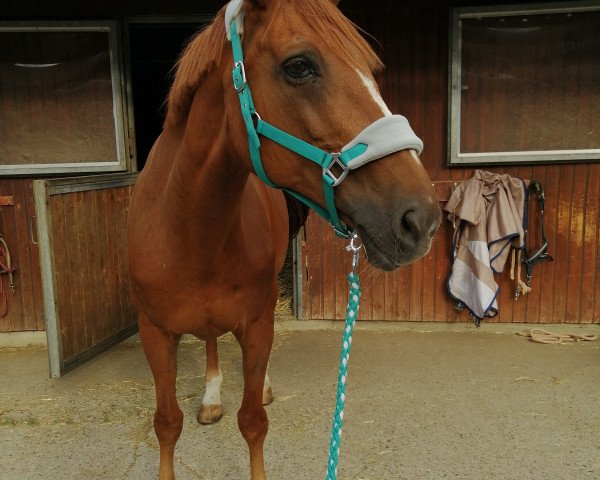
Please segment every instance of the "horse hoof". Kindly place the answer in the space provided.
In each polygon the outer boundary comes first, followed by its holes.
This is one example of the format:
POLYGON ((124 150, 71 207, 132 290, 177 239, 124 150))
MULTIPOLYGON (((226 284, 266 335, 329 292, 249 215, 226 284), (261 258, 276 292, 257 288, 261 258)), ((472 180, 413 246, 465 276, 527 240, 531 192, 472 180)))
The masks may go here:
POLYGON ((206 425, 213 424, 219 421, 222 417, 222 407, 220 404, 216 405, 206 405, 202 404, 198 413, 197 419, 200 424, 206 425))
POLYGON ((271 387, 267 387, 263 392, 263 402, 262 400, 263 405, 268 405, 272 403, 274 399, 273 393, 271 387))

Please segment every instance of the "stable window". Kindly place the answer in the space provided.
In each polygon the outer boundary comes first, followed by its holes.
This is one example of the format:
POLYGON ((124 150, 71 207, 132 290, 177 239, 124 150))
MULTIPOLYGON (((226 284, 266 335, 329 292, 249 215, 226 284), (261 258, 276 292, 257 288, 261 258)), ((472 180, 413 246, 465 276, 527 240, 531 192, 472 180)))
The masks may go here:
POLYGON ((600 159, 600 41, 600 4, 574 2, 567 4, 545 4, 491 8, 463 8, 453 10, 449 87, 449 164, 479 164, 593 161, 600 159))
POLYGON ((0 23, 0 140, 0 174, 9 175, 123 171, 127 169, 127 160, 123 122, 122 89, 117 47, 116 24, 112 22, 42 23, 12 23, 0 23))

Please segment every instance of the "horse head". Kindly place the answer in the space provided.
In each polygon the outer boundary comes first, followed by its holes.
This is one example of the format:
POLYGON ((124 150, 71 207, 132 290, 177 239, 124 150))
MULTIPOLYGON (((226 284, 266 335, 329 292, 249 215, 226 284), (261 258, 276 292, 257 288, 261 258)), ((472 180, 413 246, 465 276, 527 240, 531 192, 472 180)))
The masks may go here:
MULTIPOLYGON (((361 132, 378 120, 392 115, 381 97, 372 74, 381 65, 379 59, 351 22, 342 15, 335 2, 327 0, 246 0, 243 5, 243 30, 244 70, 245 80, 251 88, 256 111, 272 125, 325 151, 339 152, 361 132)), ((360 234, 370 262, 381 269, 390 270, 413 261, 427 253, 441 217, 436 195, 415 150, 420 148, 409 143, 405 148, 393 152, 350 172, 345 180, 335 188, 335 203, 342 221, 360 234)), ((321 167, 269 139, 260 137, 263 170, 272 183, 298 193, 325 208, 321 167)), ((241 159, 248 159, 248 141, 231 77, 228 71, 223 80, 228 93, 227 114, 231 140, 241 159)), ((383 135, 403 134, 389 129, 383 135)))
MULTIPOLYGON (((166 124, 176 125, 186 119, 188 131, 205 131, 195 139, 210 144, 217 136, 221 143, 218 152, 237 162, 238 170, 257 173, 262 180, 294 193, 331 221, 338 231, 353 231, 360 234, 370 262, 381 269, 392 270, 427 254, 434 234, 441 221, 441 213, 430 180, 419 159, 422 143, 410 128, 405 118, 391 113, 380 95, 372 74, 383 65, 370 46, 332 0, 232 0, 209 27, 192 41, 182 56, 170 97, 166 124), (282 136, 292 136, 292 143, 301 143, 302 154, 276 140, 282 136), (208 113, 222 111, 218 119, 208 113), (237 41, 239 54, 231 53, 237 41), (204 88, 197 90, 204 77, 204 88), (191 108, 196 114, 187 116, 191 108)), ((203 151, 217 152, 213 146, 205 146, 203 151)))

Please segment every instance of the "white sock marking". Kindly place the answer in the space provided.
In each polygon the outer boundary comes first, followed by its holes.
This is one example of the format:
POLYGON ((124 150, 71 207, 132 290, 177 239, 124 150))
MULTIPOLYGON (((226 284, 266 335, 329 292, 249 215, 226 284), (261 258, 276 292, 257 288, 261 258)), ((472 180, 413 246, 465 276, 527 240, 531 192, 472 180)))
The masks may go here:
POLYGON ((205 405, 221 405, 221 395, 220 391, 223 379, 222 373, 219 368, 219 374, 206 382, 205 389, 205 393, 203 397, 202 404, 205 405))

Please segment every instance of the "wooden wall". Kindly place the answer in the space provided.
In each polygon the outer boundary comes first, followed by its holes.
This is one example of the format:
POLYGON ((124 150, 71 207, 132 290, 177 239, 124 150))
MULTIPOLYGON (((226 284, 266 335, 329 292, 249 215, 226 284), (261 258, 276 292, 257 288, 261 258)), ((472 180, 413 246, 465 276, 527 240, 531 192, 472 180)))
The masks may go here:
MULTIPOLYGON (((487 321, 500 322, 556 323, 600 323, 600 221, 600 163, 524 166, 486 169, 522 178, 540 180, 545 187, 547 196, 546 225, 550 254, 555 257, 555 262, 538 264, 534 269, 533 290, 528 296, 513 300, 514 285, 505 273, 500 279, 499 315, 487 321)), ((424 141, 423 163, 433 181, 462 180, 472 176, 473 168, 446 167, 447 135, 449 4, 432 6, 428 3, 412 9, 384 2, 380 5, 372 1, 368 10, 363 7, 364 2, 342 2, 348 6, 347 14, 358 24, 379 40, 387 68, 379 77, 382 95, 392 110, 407 116, 416 132, 424 141)), ((435 321, 444 322, 470 321, 467 312, 457 312, 446 294, 445 284, 449 272, 452 226, 446 219, 429 254, 420 261, 397 272, 386 274, 363 268, 363 301, 360 318, 366 320, 435 321)), ((307 239, 303 253, 304 318, 344 318, 347 298, 346 276, 348 255, 343 248, 343 242, 335 239, 330 230, 321 220, 313 216, 306 226, 307 239)), ((531 226, 532 238, 539 239, 539 221, 533 217, 531 226)))
MULTIPOLYGON (((423 162, 433 181, 459 180, 472 176, 473 168, 450 168, 446 166, 447 144, 447 89, 449 18, 449 6, 518 3, 514 1, 432 0, 401 2, 394 0, 343 0, 340 7, 353 20, 378 40, 387 69, 379 77, 382 94, 392 110, 406 115, 425 143, 423 162)), ((515 302, 512 298, 512 284, 506 279, 501 280, 500 313, 493 321, 512 322, 600 322, 600 303, 599 218, 600 163, 588 164, 523 166, 491 169, 523 178, 536 178, 545 185, 547 193, 547 229, 551 253, 557 261, 536 267, 532 294, 515 302)), ((451 228, 446 220, 428 256, 411 266, 391 275, 371 272, 363 276, 365 294, 361 315, 363 319, 427 321, 468 321, 467 315, 456 311, 444 292, 449 263, 451 228)), ((165 3, 157 0, 108 1, 102 2, 61 0, 57 2, 41 2, 34 0, 5 0, 0 14, 4 20, 121 18, 125 16, 193 14, 213 13, 226 2, 179 0, 165 3)), ((303 252, 309 268, 304 271, 304 313, 307 318, 339 318, 343 316, 346 293, 345 276, 347 271, 346 256, 342 242, 334 241, 329 230, 312 217, 307 226, 307 244, 303 252), (334 252, 331 246, 332 240, 337 247, 334 252)), ((35 313, 26 317, 29 326, 14 327, 0 321, 0 329, 20 329, 43 328, 35 321, 35 313)), ((26 217, 19 217, 19 239, 27 236, 26 217)), ((23 245, 26 255, 35 255, 23 245)))
POLYGON ((35 208, 33 202, 32 183, 30 179, 0 179, 0 196, 9 196, 13 198, 14 205, 0 206, 0 233, 7 243, 14 269, 15 294, 11 294, 8 275, 2 275, 3 286, 8 299, 8 313, 4 318, 0 318, 0 332, 35 330, 41 330, 45 328, 43 316, 43 305, 38 248, 36 242, 35 208))

